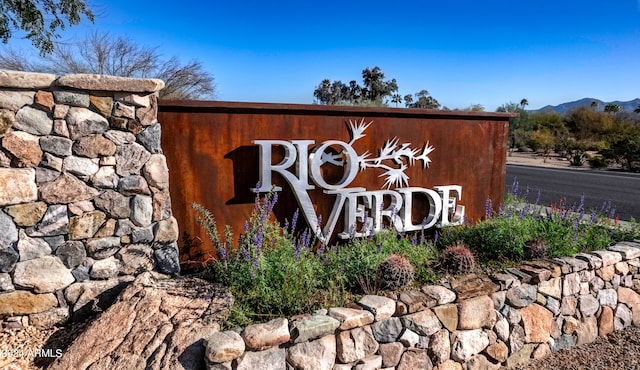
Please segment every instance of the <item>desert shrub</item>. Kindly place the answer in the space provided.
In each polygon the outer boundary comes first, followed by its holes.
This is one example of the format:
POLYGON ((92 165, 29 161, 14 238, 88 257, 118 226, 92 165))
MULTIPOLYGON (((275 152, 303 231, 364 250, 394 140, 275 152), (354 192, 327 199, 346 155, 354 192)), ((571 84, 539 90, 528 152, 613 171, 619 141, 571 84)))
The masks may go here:
POLYGON ((590 168, 597 169, 601 169, 608 168, 610 164, 610 160, 607 159, 600 155, 596 155, 594 156, 587 159, 587 160, 589 164, 590 168))
POLYGON ((197 205, 193 207, 202 214, 200 224, 207 230, 207 234, 218 250, 218 258, 209 264, 203 275, 208 280, 222 283, 230 287, 238 306, 232 313, 232 319, 236 324, 245 325, 254 321, 266 320, 272 317, 288 316, 319 307, 319 301, 311 298, 322 282, 318 278, 322 273, 322 265, 313 254, 311 247, 312 240, 304 235, 294 238, 286 234, 278 222, 272 219, 271 212, 277 200, 277 193, 271 192, 261 198, 257 195, 253 212, 245 224, 244 232, 240 237, 237 246, 233 246, 233 241, 228 231, 224 244, 218 235, 213 218, 208 211, 197 205))
MULTIPOLYGON (((578 205, 569 207, 561 200, 558 206, 546 207, 527 201, 528 190, 521 194, 515 180, 512 193, 507 196, 505 203, 495 210, 488 199, 485 218, 477 223, 445 228, 431 236, 420 233, 405 234, 392 228, 329 246, 319 242, 310 230, 298 231, 296 227, 298 211, 283 226, 274 220, 271 212, 277 200, 277 194, 272 192, 256 198, 254 210, 246 223, 244 233, 235 242, 227 226, 223 237, 218 236, 218 228, 210 212, 198 205, 193 206, 199 213, 199 221, 218 250, 218 258, 212 261, 203 273, 203 278, 228 285, 235 298, 231 316, 227 325, 246 325, 275 318, 311 312, 315 309, 342 306, 354 301, 357 295, 375 293, 379 289, 399 287, 404 284, 383 284, 378 281, 380 266, 390 257, 406 259, 414 270, 413 285, 421 285, 438 282, 438 276, 434 269, 447 253, 444 248, 459 242, 464 243, 478 264, 497 267, 517 263, 526 257, 534 257, 530 252, 532 240, 544 244, 547 257, 568 256, 576 253, 605 248, 618 241, 640 238, 640 227, 634 222, 625 227, 620 226, 615 217, 615 211, 608 202, 601 209, 588 212, 584 208, 584 197, 578 205)), ((459 257, 456 266, 468 267, 474 264, 459 257)))
POLYGON ((228 325, 246 325, 254 322, 265 321, 275 317, 289 316, 312 311, 319 308, 345 305, 354 299, 354 294, 368 293, 366 287, 375 283, 377 269, 382 262, 391 255, 401 255, 415 267, 416 282, 424 284, 435 279, 429 267, 435 255, 432 243, 421 236, 419 244, 417 235, 403 235, 395 231, 385 231, 366 238, 353 239, 330 247, 318 242, 311 230, 296 231, 297 211, 291 221, 282 226, 272 219, 271 212, 277 200, 276 193, 269 193, 262 197, 256 197, 254 209, 235 247, 228 227, 225 238, 219 237, 215 221, 210 212, 198 205, 193 206, 199 213, 200 224, 207 229, 207 234, 218 249, 218 258, 210 262, 203 274, 204 279, 228 285, 236 299, 228 325))
POLYGON ((380 232, 365 238, 352 239, 350 242, 334 248, 331 258, 337 259, 337 263, 340 267, 339 271, 345 280, 345 287, 351 289, 357 288, 357 282, 359 278, 375 279, 378 266, 387 257, 394 254, 400 255, 408 259, 415 270, 415 281, 425 283, 434 279, 434 274, 431 268, 431 264, 436 258, 436 252, 431 241, 416 234, 404 235, 393 230, 386 229, 380 232))
POLYGON ((525 258, 526 245, 536 238, 545 244, 547 257, 569 256, 581 252, 586 252, 605 248, 619 241, 630 240, 640 236, 640 229, 634 221, 627 227, 621 227, 615 215, 615 210, 608 201, 598 210, 584 210, 584 194, 579 204, 570 206, 562 199, 556 204, 546 207, 539 205, 539 194, 534 204, 527 201, 528 190, 519 193, 516 180, 514 180, 513 192, 507 196, 504 204, 494 211, 488 199, 486 217, 474 225, 446 228, 440 235, 437 246, 441 249, 459 240, 464 241, 474 252, 477 258, 483 263, 507 260, 517 262, 525 258))

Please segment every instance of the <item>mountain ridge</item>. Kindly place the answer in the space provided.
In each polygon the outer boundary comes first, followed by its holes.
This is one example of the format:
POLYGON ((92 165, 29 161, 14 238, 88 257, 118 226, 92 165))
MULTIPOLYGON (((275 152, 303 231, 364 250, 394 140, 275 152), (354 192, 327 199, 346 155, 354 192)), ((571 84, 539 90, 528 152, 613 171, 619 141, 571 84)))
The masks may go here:
POLYGON ((596 110, 602 112, 607 104, 619 104, 621 107, 623 112, 632 112, 640 106, 640 97, 629 101, 612 101, 606 102, 599 99, 586 97, 575 101, 567 102, 556 105, 548 105, 535 110, 528 110, 532 113, 541 112, 556 112, 562 114, 566 113, 570 110, 582 106, 591 106, 592 102, 598 103, 596 110))

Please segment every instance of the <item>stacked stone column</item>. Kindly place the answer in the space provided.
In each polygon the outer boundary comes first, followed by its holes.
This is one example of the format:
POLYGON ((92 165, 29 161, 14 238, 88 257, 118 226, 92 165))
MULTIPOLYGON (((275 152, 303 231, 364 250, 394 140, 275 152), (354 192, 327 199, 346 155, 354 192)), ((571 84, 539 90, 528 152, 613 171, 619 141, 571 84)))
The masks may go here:
POLYGON ((178 228, 171 211, 167 164, 160 145, 161 126, 157 119, 157 93, 164 85, 161 80, 121 78, 97 75, 56 75, 0 70, 0 318, 19 325, 28 323, 49 326, 88 306, 95 305, 100 293, 129 281, 142 272, 152 270, 170 274, 179 273, 177 244, 178 228))

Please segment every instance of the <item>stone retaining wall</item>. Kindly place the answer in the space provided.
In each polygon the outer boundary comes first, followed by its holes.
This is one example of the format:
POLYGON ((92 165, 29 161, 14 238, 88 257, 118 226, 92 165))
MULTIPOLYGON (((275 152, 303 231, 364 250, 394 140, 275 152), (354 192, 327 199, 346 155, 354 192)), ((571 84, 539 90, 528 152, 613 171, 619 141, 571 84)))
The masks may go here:
POLYGON ((168 169, 160 145, 160 125, 157 120, 157 92, 165 85, 161 80, 124 78, 96 75, 56 75, 0 70, 0 320, 8 318, 4 325, 31 324, 49 326, 84 308, 99 306, 98 295, 122 285, 144 271, 155 270, 171 275, 179 272, 177 243, 178 225, 172 215, 168 184, 168 169))
POLYGON ((351 308, 333 308, 290 320, 279 318, 264 324, 251 325, 240 332, 232 331, 218 332, 205 339, 206 349, 205 357, 210 369, 403 369, 499 369, 502 365, 510 367, 533 358, 540 358, 560 349, 591 342, 596 338, 631 325, 640 325, 640 241, 617 243, 607 250, 550 260, 536 260, 488 277, 469 275, 453 281, 447 286, 427 286, 390 297, 367 295, 351 308))

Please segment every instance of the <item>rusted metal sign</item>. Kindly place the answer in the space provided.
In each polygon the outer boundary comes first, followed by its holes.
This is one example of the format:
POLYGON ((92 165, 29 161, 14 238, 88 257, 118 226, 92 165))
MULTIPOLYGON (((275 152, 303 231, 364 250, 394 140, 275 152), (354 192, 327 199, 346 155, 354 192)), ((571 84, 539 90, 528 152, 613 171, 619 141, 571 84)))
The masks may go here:
POLYGON ((253 207, 256 192, 278 191, 280 197, 273 214, 280 220, 290 219, 296 209, 300 210, 307 225, 321 239, 332 242, 340 238, 363 235, 389 225, 399 230, 411 231, 475 221, 484 216, 487 197, 495 204, 503 199, 508 122, 510 114, 406 109, 218 102, 160 101, 159 120, 162 125, 162 146, 169 166, 172 207, 181 230, 202 241, 199 248, 187 250, 182 244, 182 260, 206 258, 215 251, 197 222, 192 203, 197 202, 211 210, 221 230, 227 223, 238 236, 253 207))

